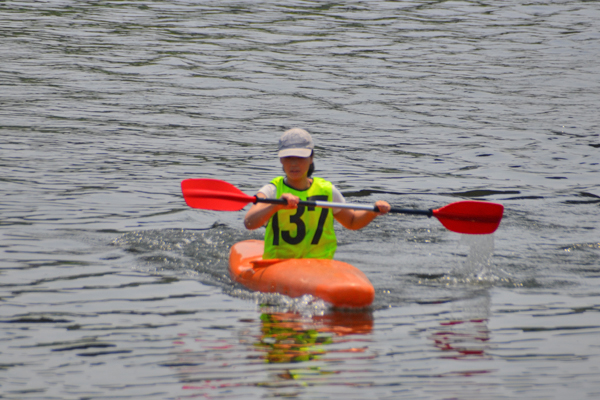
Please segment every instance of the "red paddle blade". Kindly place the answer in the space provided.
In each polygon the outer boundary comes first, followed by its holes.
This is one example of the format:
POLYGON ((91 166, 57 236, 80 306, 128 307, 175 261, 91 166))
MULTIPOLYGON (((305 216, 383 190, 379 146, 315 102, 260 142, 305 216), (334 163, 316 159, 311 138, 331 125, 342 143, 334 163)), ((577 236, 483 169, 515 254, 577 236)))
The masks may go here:
POLYGON ((238 211, 245 207, 248 203, 253 203, 257 199, 253 196, 248 196, 234 186, 227 182, 213 179, 188 179, 182 181, 181 185, 184 198, 189 207, 202 209, 220 211, 238 211))
POLYGON ((502 218, 504 208, 501 204, 478 201, 462 201, 453 203, 433 211, 433 215, 448 229, 455 232, 467 234, 492 234, 498 227, 502 218))

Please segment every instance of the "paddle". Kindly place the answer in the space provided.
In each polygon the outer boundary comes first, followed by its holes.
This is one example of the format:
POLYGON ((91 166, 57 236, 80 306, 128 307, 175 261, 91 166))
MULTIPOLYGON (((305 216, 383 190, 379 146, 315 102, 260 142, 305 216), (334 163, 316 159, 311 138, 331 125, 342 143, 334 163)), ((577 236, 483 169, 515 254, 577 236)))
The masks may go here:
MULTIPOLYGON (((479 201, 468 200, 456 202, 434 210, 422 210, 391 208, 390 213, 420 215, 435 217, 448 229, 455 232, 466 234, 492 234, 498 227, 503 215, 504 208, 501 204, 479 201)), ((213 179, 188 179, 181 182, 184 199, 189 207, 202 209, 220 211, 239 211, 250 203, 286 204, 285 199, 270 199, 247 195, 234 186, 227 182, 213 179)), ((341 208, 371 211, 379 211, 374 205, 368 205, 319 201, 300 201, 299 205, 305 206, 329 208, 341 208)))

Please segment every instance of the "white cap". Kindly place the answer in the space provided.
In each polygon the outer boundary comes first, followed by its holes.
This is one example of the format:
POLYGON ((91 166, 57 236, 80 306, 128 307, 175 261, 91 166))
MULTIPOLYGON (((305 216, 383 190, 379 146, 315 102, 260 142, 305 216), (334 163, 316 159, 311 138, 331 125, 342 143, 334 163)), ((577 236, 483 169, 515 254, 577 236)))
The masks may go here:
POLYGON ((306 130, 298 128, 294 128, 284 132, 284 133, 279 140, 279 157, 291 157, 291 156, 307 158, 312 154, 314 148, 314 144, 311 136, 306 130))

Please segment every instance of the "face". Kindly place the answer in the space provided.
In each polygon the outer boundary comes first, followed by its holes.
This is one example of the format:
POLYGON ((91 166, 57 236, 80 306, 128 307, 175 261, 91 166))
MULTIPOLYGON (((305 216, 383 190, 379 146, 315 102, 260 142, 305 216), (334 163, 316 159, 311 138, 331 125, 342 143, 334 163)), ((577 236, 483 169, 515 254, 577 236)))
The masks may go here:
POLYGON ((308 173, 309 168, 313 161, 313 156, 304 158, 302 157, 284 157, 279 159, 283 167, 284 171, 289 179, 300 179, 306 177, 308 173))

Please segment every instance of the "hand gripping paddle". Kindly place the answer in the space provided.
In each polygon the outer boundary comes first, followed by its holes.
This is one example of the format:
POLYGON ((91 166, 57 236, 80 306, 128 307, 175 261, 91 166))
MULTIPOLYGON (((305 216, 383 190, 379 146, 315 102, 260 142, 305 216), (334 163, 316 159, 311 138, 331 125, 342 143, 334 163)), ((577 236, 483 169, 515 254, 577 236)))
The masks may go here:
MULTIPOLYGON (((497 230, 502 218, 504 207, 500 204, 481 201, 468 200, 452 203, 435 210, 422 210, 391 208, 390 213, 420 215, 435 217, 448 229, 454 232, 466 234, 490 234, 497 230)), ((239 211, 250 203, 286 204, 285 199, 270 199, 247 195, 234 186, 227 182, 213 179, 188 179, 181 182, 184 198, 188 206, 194 208, 219 211, 239 211)), ((378 211, 377 207, 370 205, 328 202, 324 201, 300 201, 298 205, 328 208, 341 208, 371 211, 378 211)))

